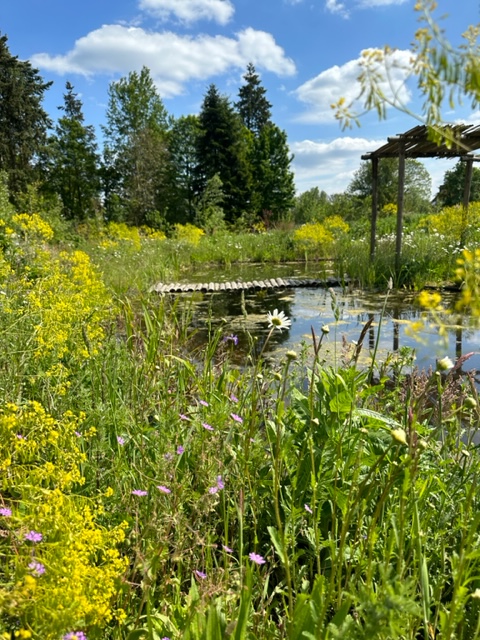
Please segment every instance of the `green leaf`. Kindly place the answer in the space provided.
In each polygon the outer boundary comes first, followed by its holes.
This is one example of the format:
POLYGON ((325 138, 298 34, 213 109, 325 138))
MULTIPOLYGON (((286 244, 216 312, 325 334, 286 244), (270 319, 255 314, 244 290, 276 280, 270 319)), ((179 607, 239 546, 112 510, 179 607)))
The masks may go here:
POLYGON ((275 527, 269 526, 267 529, 270 535, 270 537, 273 543, 279 557, 282 563, 285 564, 285 551, 283 542, 280 538, 279 533, 275 527))

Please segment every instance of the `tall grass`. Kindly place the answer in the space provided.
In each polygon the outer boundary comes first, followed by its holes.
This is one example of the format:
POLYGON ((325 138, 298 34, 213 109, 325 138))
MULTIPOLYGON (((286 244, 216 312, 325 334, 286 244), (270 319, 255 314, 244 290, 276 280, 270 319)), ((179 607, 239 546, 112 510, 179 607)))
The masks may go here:
MULTIPOLYGON (((277 364, 264 359, 266 344, 255 347, 240 368, 231 364, 235 338, 211 327, 205 347, 192 355, 188 349, 192 330, 189 315, 168 298, 137 294, 144 270, 133 288, 119 285, 115 295, 85 254, 60 255, 46 243, 38 225, 37 237, 6 234, 1 273, 5 302, 0 311, 0 441, 1 497, 0 632, 3 636, 55 640, 62 638, 147 639, 286 638, 411 640, 435 638, 473 640, 480 637, 479 487, 480 462, 473 437, 479 422, 478 394, 472 377, 460 377, 460 366, 448 371, 402 373, 401 364, 376 363, 374 353, 367 371, 357 365, 362 339, 352 357, 345 353, 334 366, 326 366, 321 353, 329 333, 313 328, 313 352, 308 357, 290 352, 277 364)), ((116 246, 118 263, 133 265, 131 252, 116 246)))

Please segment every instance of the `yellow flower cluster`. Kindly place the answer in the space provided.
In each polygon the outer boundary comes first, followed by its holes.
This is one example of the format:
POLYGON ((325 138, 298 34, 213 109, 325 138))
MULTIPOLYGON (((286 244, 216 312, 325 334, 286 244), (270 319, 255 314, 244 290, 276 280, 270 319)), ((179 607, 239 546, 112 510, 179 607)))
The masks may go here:
POLYGON ((434 231, 456 242, 462 240, 466 232, 470 228, 478 228, 480 225, 480 202, 473 202, 469 204, 468 210, 465 210, 462 205, 457 205, 444 208, 438 214, 430 215, 424 219, 424 223, 430 231, 434 231))
POLYGON ((66 412, 61 419, 53 419, 38 402, 30 402, 23 406, 8 403, 0 411, 0 464, 2 479, 2 493, 9 498, 3 500, 4 509, 10 510, 10 516, 3 518, 4 537, 0 541, 0 553, 4 559, 3 568, 4 573, 0 588, 0 632, 10 629, 8 620, 20 621, 21 628, 33 629, 35 638, 56 639, 68 629, 102 624, 116 614, 111 605, 127 563, 116 548, 125 538, 126 523, 108 530, 96 524, 103 511, 102 503, 68 493, 83 482, 81 467, 86 458, 81 445, 95 431, 91 429, 81 432, 83 417, 66 412), (28 542, 28 531, 42 535, 34 547, 28 542), (41 574, 31 570, 32 559, 42 567, 41 574))
POLYGON ((79 437, 83 415, 75 416, 70 412, 66 412, 61 419, 54 420, 38 402, 32 401, 20 407, 10 402, 0 409, 0 471, 6 472, 4 486, 12 489, 32 483, 37 487, 69 489, 72 485, 83 481, 79 466, 86 459, 81 447, 81 441, 84 436, 79 437))
POLYGON ((36 269, 36 278, 24 276, 15 295, 10 295, 9 310, 19 316, 24 324, 25 331, 31 335, 28 340, 36 371, 40 365, 46 376, 58 381, 63 387, 63 393, 68 387, 67 381, 68 373, 66 366, 78 365, 98 352, 104 337, 103 322, 109 317, 111 309, 111 299, 101 279, 91 264, 88 256, 79 250, 71 253, 63 252, 56 258, 52 256, 36 269))
POLYGON ((293 235, 294 244, 301 250, 305 251, 307 253, 313 252, 318 255, 322 255, 327 251, 329 246, 333 243, 334 237, 332 233, 326 229, 324 225, 320 223, 307 223, 296 229, 293 235))
POLYGON ((12 218, 12 225, 16 231, 22 235, 24 239, 35 240, 35 239, 44 241, 51 240, 54 234, 53 230, 50 225, 37 214, 15 214, 12 218))
POLYGON ((174 224, 174 235, 175 239, 194 245, 198 245, 201 239, 205 234, 203 230, 199 228, 194 225, 188 223, 184 225, 180 224, 174 224))
POLYGON ((457 267, 455 273, 456 278, 462 288, 460 297, 456 304, 457 311, 470 310, 472 314, 477 317, 480 316, 480 247, 473 251, 467 250, 463 250, 461 258, 457 259, 457 267))

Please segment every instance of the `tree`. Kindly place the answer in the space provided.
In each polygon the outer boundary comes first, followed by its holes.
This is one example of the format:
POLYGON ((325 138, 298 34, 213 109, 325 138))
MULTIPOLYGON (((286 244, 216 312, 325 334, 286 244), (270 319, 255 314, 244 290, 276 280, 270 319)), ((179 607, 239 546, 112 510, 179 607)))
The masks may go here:
POLYGON ((223 185, 224 198, 223 205, 226 221, 233 222, 251 207, 251 191, 249 171, 247 159, 247 141, 240 117, 234 110, 226 96, 221 96, 213 83, 208 89, 203 101, 199 117, 200 132, 197 141, 196 190, 198 196, 202 193, 206 186, 208 180, 217 174, 223 185))
POLYGON ((277 220, 285 216, 293 205, 295 193, 294 176, 290 168, 293 157, 288 150, 286 133, 273 124, 267 124, 262 128, 257 137, 254 138, 249 156, 252 169, 253 192, 252 199, 258 213, 271 212, 273 220, 277 220))
POLYGON ((323 218, 327 216, 328 200, 328 195, 324 190, 320 191, 318 187, 314 187, 297 196, 295 199, 292 212, 295 223, 300 224, 311 222, 321 222, 323 218))
POLYGON ((237 110, 248 133, 248 162, 250 166, 252 190, 250 200, 250 210, 258 217, 267 212, 274 219, 279 219, 291 208, 295 194, 294 179, 293 173, 290 168, 293 157, 290 153, 288 147, 286 133, 278 128, 271 120, 271 105, 266 96, 266 92, 255 69, 254 65, 250 63, 244 76, 245 83, 239 90, 239 100, 236 104, 237 110))
MULTIPOLYGON (((415 212, 427 212, 430 206, 431 188, 431 177, 421 162, 411 159, 406 159, 405 167, 404 206, 406 211, 415 212)), ((380 211, 385 205, 397 202, 398 190, 398 160, 394 158, 381 158, 378 165, 378 207, 380 211)), ((370 161, 365 161, 355 173, 353 179, 347 189, 347 193, 362 200, 370 198, 372 191, 372 176, 371 165, 370 161)))
POLYGON ((195 224, 206 232, 211 235, 223 229, 225 225, 224 218, 224 212, 222 206, 224 198, 223 187, 220 177, 216 174, 212 178, 208 180, 205 189, 198 199, 196 206, 195 224))
POLYGON ((149 223, 157 226, 161 225, 167 206, 168 180, 170 173, 168 147, 168 131, 170 124, 167 112, 153 82, 148 69, 144 66, 140 73, 132 72, 126 77, 112 83, 109 88, 109 100, 106 116, 107 124, 104 128, 105 140, 103 178, 107 213, 107 217, 114 218, 123 217, 128 222, 136 225, 149 223))
POLYGON ((239 99, 236 105, 237 110, 240 115, 245 126, 257 136, 265 126, 271 123, 271 105, 266 98, 266 92, 265 88, 261 86, 260 79, 253 64, 249 63, 244 77, 245 83, 239 90, 239 99))
POLYGON ((67 219, 83 220, 94 216, 98 208, 98 202, 100 190, 99 167, 99 158, 94 127, 85 125, 82 109, 82 103, 74 92, 71 84, 67 82, 64 97, 64 106, 58 108, 64 111, 64 115, 59 119, 55 129, 55 133, 49 138, 45 154, 44 165, 47 173, 45 177, 47 191, 58 194, 62 203, 62 214, 67 219))
MULTIPOLYGON (((440 206, 445 207, 463 203, 464 191, 466 176, 466 163, 459 160, 454 168, 445 173, 443 182, 438 191, 435 200, 440 206)), ((480 169, 473 167, 472 178, 470 193, 470 202, 476 201, 480 201, 480 169)))
POLYGON ((171 181, 172 185, 172 194, 170 199, 171 209, 174 213, 174 219, 168 221, 182 223, 193 222, 195 214, 195 170, 197 163, 196 152, 200 127, 198 116, 190 115, 181 117, 174 121, 169 138, 169 147, 172 175, 171 181))
POLYGON ((46 141, 47 130, 51 123, 49 118, 42 106, 45 91, 51 86, 51 82, 46 83, 28 61, 21 61, 10 53, 7 43, 7 36, 0 36, 0 170, 7 171, 10 193, 14 195, 25 190, 26 185, 33 180, 36 160, 46 141))

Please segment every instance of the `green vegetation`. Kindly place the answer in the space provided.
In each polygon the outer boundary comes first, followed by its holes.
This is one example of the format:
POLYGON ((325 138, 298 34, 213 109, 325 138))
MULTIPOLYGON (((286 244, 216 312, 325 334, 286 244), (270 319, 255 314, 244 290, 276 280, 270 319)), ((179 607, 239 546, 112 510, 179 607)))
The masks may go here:
MULTIPOLYGON (((262 357, 273 332, 288 328, 290 320, 277 310, 267 315, 261 353, 252 349, 241 368, 230 363, 237 337, 218 328, 201 350, 193 350, 189 314, 170 299, 146 295, 147 284, 197 261, 237 259, 296 256, 294 230, 209 236, 196 227, 178 224, 171 238, 158 231, 111 222, 105 227, 87 223, 70 234, 35 213, 16 213, 2 187, 0 348, 0 460, 2 475, 0 498, 0 636, 40 640, 169 638, 210 639, 287 638, 410 640, 435 638, 472 640, 480 637, 480 568, 478 552, 478 490, 480 463, 473 438, 480 417, 477 391, 472 377, 458 378, 448 361, 439 362, 439 371, 407 374, 408 356, 377 361, 373 352, 366 368, 357 366, 363 340, 332 367, 322 359, 323 342, 334 327, 313 327, 313 352, 288 353, 275 365, 262 357)), ((478 314, 480 307, 478 252, 465 252, 455 276, 469 284, 461 303, 478 314)), ((332 216, 315 225, 314 239, 326 237, 339 256, 350 231, 344 221, 332 216)), ((423 297, 425 305, 438 308, 438 296, 423 297)))
MULTIPOLYGON (((324 343, 335 327, 312 326, 312 346, 272 364, 265 356, 274 332, 288 330, 291 321, 279 310, 268 312, 259 345, 254 340, 242 366, 233 366, 237 336, 210 325, 208 343, 196 348, 189 311, 171 299, 146 293, 153 282, 185 276, 193 265, 330 259, 333 272, 387 292, 392 285, 416 287, 453 278, 464 286, 456 309, 480 317, 479 203, 473 203, 468 214, 454 200, 438 211, 427 202, 427 176, 412 165, 401 270, 394 270, 395 174, 393 165, 383 165, 378 253, 372 264, 367 246, 369 202, 368 175, 361 167, 347 193, 330 196, 315 189, 294 198, 286 136, 271 121, 270 104, 251 64, 235 106, 210 85, 199 115, 171 120, 145 68, 110 86, 105 148, 100 158, 91 128, 83 123, 82 106, 68 82, 63 115, 50 138, 41 102, 46 86, 33 68, 9 55, 5 36, 0 41, 0 56, 6 71, 1 80, 0 261, 0 637, 40 640, 219 640, 224 639, 475 640, 480 638, 479 480, 478 432, 480 405, 474 375, 458 375, 465 358, 439 360, 436 371, 411 371, 411 355, 403 352, 379 362, 373 347, 363 367, 358 365, 368 325, 332 367, 323 360, 324 343), (8 128, 26 104, 20 131, 8 128), (25 94, 18 93, 17 79, 24 80, 25 94)), ((416 35, 428 79, 438 70, 425 33, 416 35)), ((467 96, 478 88, 470 84, 479 59, 473 58, 469 68, 455 67, 454 82, 469 82, 467 96)), ((442 296, 423 292, 419 302, 437 312, 442 296)), ((453 193, 457 171, 446 177, 444 195, 453 193)), ((337 320, 342 313, 333 292, 332 307, 337 320)), ((469 61, 473 45, 462 54, 469 61)))

